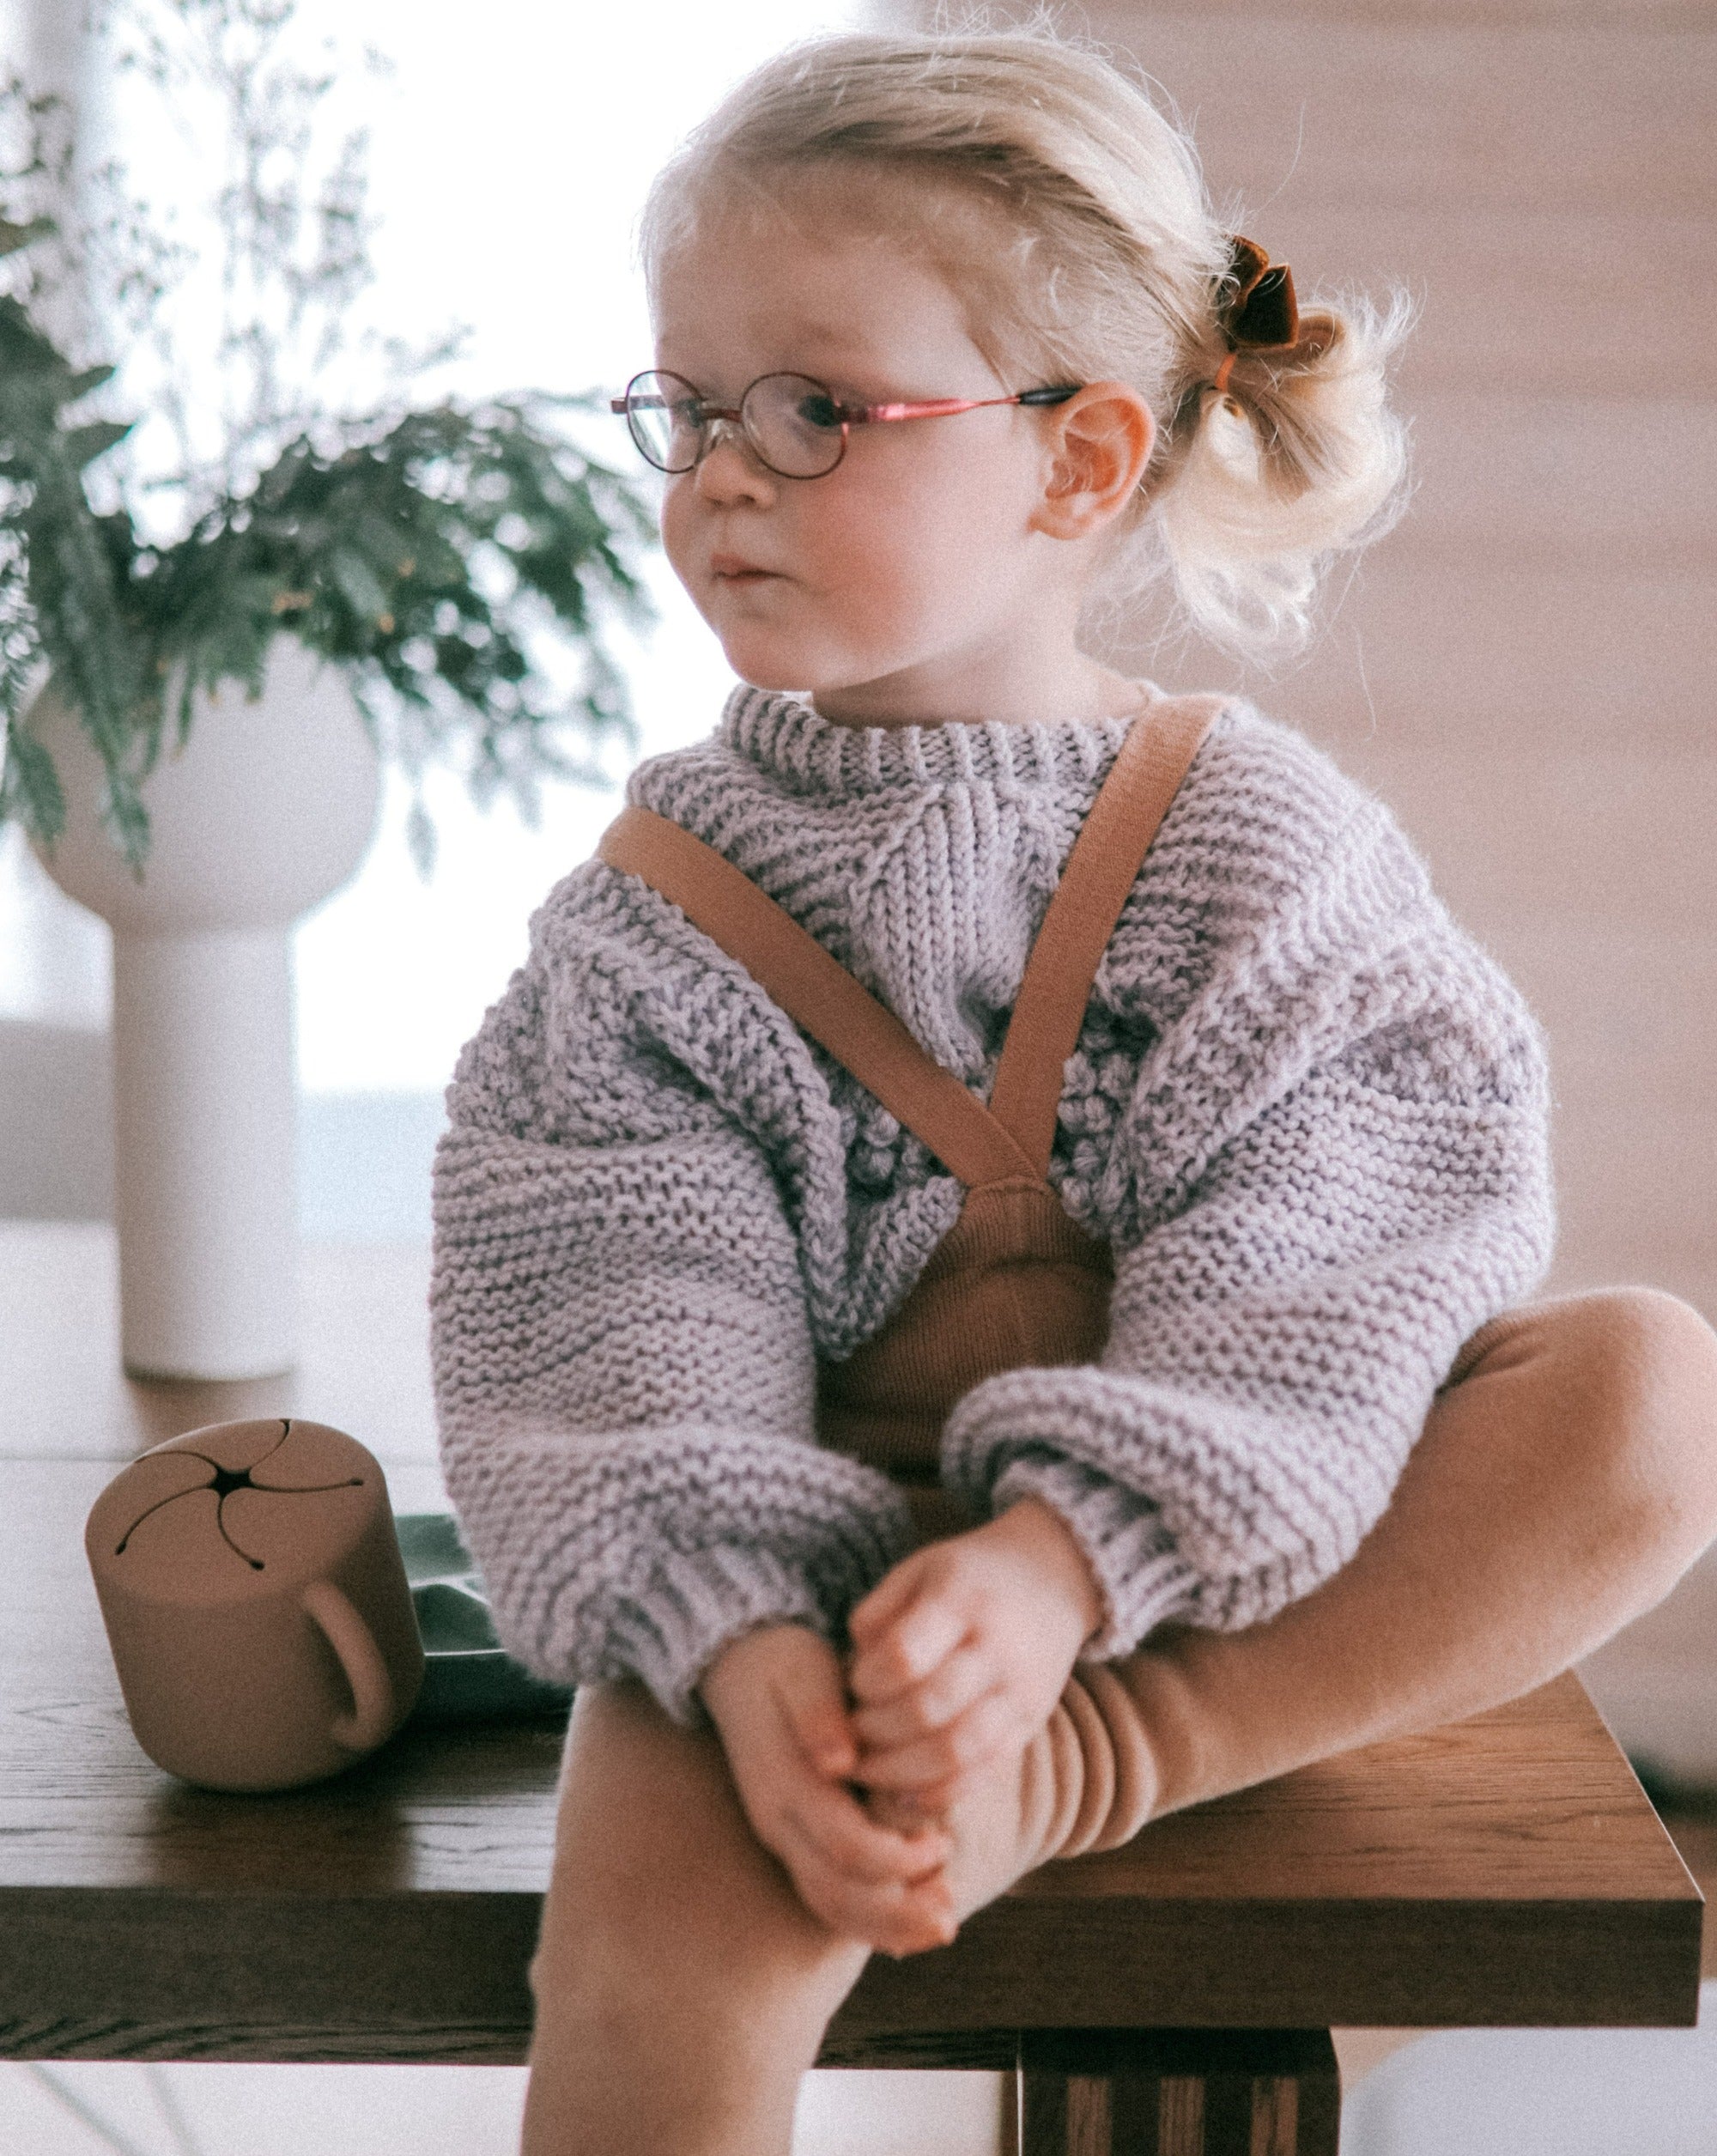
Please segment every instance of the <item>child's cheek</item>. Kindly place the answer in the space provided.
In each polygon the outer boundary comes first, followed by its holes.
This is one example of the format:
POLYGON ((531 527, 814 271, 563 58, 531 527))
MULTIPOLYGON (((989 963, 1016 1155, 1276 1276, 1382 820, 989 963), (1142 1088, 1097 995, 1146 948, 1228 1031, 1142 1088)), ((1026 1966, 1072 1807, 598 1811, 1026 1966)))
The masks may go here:
POLYGON ((660 514, 660 526, 664 550, 674 572, 695 600, 702 604, 701 586, 704 580, 697 572, 695 532, 700 519, 695 491, 689 475, 667 480, 664 486, 660 514))
POLYGON ((953 639, 963 611, 963 588, 970 576, 969 568, 932 518, 904 514, 876 522, 824 556, 822 589, 858 641, 876 647, 884 664, 920 655, 925 643, 953 639))

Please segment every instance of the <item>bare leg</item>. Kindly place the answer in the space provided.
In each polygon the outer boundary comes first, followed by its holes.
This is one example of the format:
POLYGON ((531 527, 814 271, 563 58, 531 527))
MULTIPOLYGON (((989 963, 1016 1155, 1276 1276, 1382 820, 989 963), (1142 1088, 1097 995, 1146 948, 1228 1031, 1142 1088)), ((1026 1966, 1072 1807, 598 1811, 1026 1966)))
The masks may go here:
POLYGON ((718 1739, 675 1725, 640 1686, 583 1687, 575 1705, 562 1768, 555 1858, 530 1977, 537 2003, 521 2156, 787 2156, 799 2075, 813 2062, 825 2025, 869 1959, 865 1946, 835 1938, 800 1904, 782 1870, 756 1841, 739 1806, 718 1739))
POLYGON ((1092 1690, 1133 1793, 1096 1831, 1071 1837, 1066 1851, 1124 1841, 1146 1819, 1370 1742, 1425 1729, 1501 1704, 1556 1675, 1659 1600, 1717 1533, 1717 1335, 1690 1306, 1652 1290, 1628 1289, 1544 1302, 1505 1314, 1473 1337, 1435 1403, 1389 1508, 1347 1567, 1268 1624, 1230 1636, 1186 1629, 1162 1633, 1137 1655, 1077 1678, 1092 1690))

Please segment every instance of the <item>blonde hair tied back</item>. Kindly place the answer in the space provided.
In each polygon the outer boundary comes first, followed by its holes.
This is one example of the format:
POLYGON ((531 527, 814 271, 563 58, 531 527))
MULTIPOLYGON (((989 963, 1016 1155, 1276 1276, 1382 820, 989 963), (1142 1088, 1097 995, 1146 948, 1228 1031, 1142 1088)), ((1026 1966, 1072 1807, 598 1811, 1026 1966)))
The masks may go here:
POLYGON ((1144 396, 1158 422, 1157 443, 1136 502, 1119 532, 1095 603, 1111 610, 1149 577, 1166 570, 1191 619, 1216 641, 1253 658, 1297 646, 1308 634, 1320 571, 1333 554, 1376 537, 1399 512, 1405 465, 1405 432, 1386 402, 1385 367, 1411 319, 1402 295, 1380 313, 1362 299, 1309 299, 1328 329, 1288 352, 1236 352, 1222 391, 1212 384, 1230 349, 1220 314, 1230 241, 1210 210, 1192 143, 1144 91, 1098 52, 1034 29, 917 35, 855 31, 815 37, 785 50, 740 82, 658 176, 644 210, 641 251, 651 286, 708 206, 819 167, 888 190, 888 208, 966 297, 974 337, 998 371, 1023 369, 1020 381, 1125 380, 1144 396))
POLYGON ((1188 612, 1217 641, 1247 652, 1295 646, 1307 637, 1321 569, 1333 554, 1379 537, 1405 503, 1405 431, 1386 402, 1386 363, 1411 323, 1411 306, 1399 295, 1381 314, 1360 297, 1320 304, 1335 331, 1326 345, 1286 367, 1272 365, 1270 354, 1237 353, 1225 392, 1195 382, 1171 428, 1161 465, 1154 513, 1168 564, 1188 612))

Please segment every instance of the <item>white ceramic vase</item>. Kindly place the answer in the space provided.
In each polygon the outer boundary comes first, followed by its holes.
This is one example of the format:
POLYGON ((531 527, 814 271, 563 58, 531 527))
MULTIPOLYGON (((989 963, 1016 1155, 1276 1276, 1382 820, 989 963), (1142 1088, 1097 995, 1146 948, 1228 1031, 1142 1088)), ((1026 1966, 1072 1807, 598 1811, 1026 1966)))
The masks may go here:
POLYGON ((43 865, 62 889, 112 928, 115 1180, 124 1367, 134 1376, 208 1379, 250 1378, 288 1371, 296 1358, 299 1322, 295 1085, 290 929, 299 917, 343 884, 367 853, 380 800, 378 759, 343 675, 283 632, 270 646, 263 696, 252 702, 236 681, 197 696, 185 749, 167 749, 140 789, 151 821, 151 847, 138 883, 98 818, 103 768, 80 723, 48 684, 27 721, 53 756, 67 794, 67 829, 43 865))

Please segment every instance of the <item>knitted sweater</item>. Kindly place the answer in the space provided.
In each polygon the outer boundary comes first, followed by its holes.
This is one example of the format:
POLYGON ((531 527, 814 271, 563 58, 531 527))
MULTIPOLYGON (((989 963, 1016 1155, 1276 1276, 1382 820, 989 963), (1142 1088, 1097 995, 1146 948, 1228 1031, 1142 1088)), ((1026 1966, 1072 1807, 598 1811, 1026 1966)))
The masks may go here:
MULTIPOLYGON (((1148 854, 1103 958, 1065 1079, 1049 1175, 1071 1216, 1113 1247, 1111 1334, 1096 1363, 999 1373, 959 1401, 943 1431, 943 1477, 986 1509, 1035 1493, 1066 1521, 1102 1588, 1106 1617, 1089 1657, 1121 1655, 1163 1619, 1231 1629, 1263 1620, 1340 1568, 1381 1511, 1461 1342, 1540 1279, 1552 1242, 1546 1075, 1538 1029, 1500 969, 1453 925, 1389 812, 1298 736, 1237 702, 1218 717, 1148 854)), ((530 953, 458 1059, 434 1167, 432 1352, 443 1471, 509 1652, 543 1676, 571 1682, 635 1673, 676 1717, 697 1716, 692 1686, 723 1644, 761 1623, 798 1620, 840 1641, 846 1611, 913 1544, 902 1496, 884 1475, 815 1442, 815 1361, 848 1355, 896 1309, 959 1212, 964 1192, 934 1157, 676 908, 636 878, 592 859, 560 880, 531 919, 530 953)), ((1081 823, 1124 737, 1125 721, 846 729, 791 695, 737 689, 710 738, 639 766, 626 794, 705 838, 777 900, 901 1018, 929 1054, 986 1098, 1028 950, 1081 823)))

